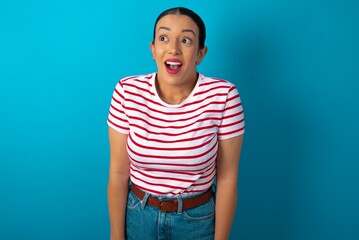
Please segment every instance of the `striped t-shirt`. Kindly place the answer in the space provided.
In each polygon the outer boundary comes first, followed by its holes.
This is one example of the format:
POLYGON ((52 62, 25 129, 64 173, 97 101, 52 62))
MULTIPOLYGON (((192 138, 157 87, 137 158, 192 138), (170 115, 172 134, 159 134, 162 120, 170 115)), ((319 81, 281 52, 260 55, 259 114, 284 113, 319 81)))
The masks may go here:
POLYGON ((128 77, 119 81, 114 90, 107 122, 109 126, 121 133, 128 135, 127 150, 130 161, 130 180, 141 189, 155 195, 177 196, 203 192, 212 186, 216 172, 216 160, 218 145, 218 141, 234 137, 244 133, 244 119, 243 110, 239 95, 235 85, 227 81, 209 77, 199 74, 198 80, 192 92, 184 101, 177 105, 172 105, 162 101, 157 92, 155 84, 156 72, 148 75, 128 77))

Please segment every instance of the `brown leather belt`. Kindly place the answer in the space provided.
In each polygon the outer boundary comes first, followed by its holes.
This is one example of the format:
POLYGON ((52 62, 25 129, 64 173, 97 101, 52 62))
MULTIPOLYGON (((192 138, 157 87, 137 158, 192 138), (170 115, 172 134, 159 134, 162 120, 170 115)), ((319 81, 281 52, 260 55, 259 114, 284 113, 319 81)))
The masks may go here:
MULTIPOLYGON (((178 201, 176 198, 172 199, 165 199, 161 200, 150 195, 147 200, 147 203, 163 212, 173 212, 178 211, 178 201)), ((184 210, 196 207, 201 205, 209 201, 212 196, 212 191, 210 187, 207 191, 199 195, 195 196, 191 198, 187 198, 182 200, 182 210, 184 210)), ((136 185, 132 183, 131 185, 131 189, 134 194, 140 199, 142 200, 144 198, 145 194, 142 190, 139 189, 136 185)))

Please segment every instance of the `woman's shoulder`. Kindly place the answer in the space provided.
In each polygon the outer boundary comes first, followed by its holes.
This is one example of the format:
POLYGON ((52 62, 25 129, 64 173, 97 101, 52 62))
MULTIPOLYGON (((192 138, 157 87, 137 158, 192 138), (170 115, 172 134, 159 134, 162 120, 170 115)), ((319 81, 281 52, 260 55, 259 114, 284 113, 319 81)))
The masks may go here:
POLYGON ((137 91, 141 90, 148 91, 152 88, 152 79, 154 75, 153 73, 149 74, 141 75, 136 75, 124 77, 119 80, 118 81, 115 87, 116 90, 121 92, 124 91, 131 91, 135 90, 137 91))
POLYGON ((149 84, 151 80, 153 77, 154 73, 150 73, 150 74, 137 75, 129 76, 124 77, 119 80, 118 83, 122 85, 125 84, 136 84, 134 85, 141 84, 149 84))
POLYGON ((207 76, 203 74, 200 73, 200 86, 217 87, 231 88, 235 87, 235 84, 234 84, 230 81, 222 78, 207 76))

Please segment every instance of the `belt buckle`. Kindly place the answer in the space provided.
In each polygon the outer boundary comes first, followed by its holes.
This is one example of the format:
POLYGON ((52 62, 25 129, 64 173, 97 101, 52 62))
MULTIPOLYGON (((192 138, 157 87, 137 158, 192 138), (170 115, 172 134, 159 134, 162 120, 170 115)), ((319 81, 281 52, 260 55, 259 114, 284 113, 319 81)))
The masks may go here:
POLYGON ((172 199, 169 199, 165 200, 160 200, 158 205, 158 209, 162 212, 166 212, 167 211, 163 209, 164 205, 164 204, 168 203, 172 203, 175 201, 172 199))

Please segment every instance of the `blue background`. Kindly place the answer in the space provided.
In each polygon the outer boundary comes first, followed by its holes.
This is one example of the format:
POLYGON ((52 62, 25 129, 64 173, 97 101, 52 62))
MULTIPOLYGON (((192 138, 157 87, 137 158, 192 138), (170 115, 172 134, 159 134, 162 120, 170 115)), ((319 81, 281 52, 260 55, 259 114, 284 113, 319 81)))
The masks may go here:
POLYGON ((208 75, 228 79, 236 84, 241 94, 246 116, 246 132, 240 167, 238 207, 230 239, 252 240, 267 239, 279 240, 284 239, 359 239, 359 156, 358 152, 359 118, 358 106, 359 74, 359 2, 352 0, 296 0, 180 1, 153 0, 149 1, 79 0, 44 1, 0 0, 0 7, 0 217, 0 239, 108 239, 109 233, 106 193, 109 159, 106 118, 113 89, 118 79, 129 75, 150 73, 157 70, 149 49, 155 19, 159 13, 170 7, 181 5, 191 8, 200 14, 206 23, 208 32, 207 44, 209 52, 198 70, 208 75))

